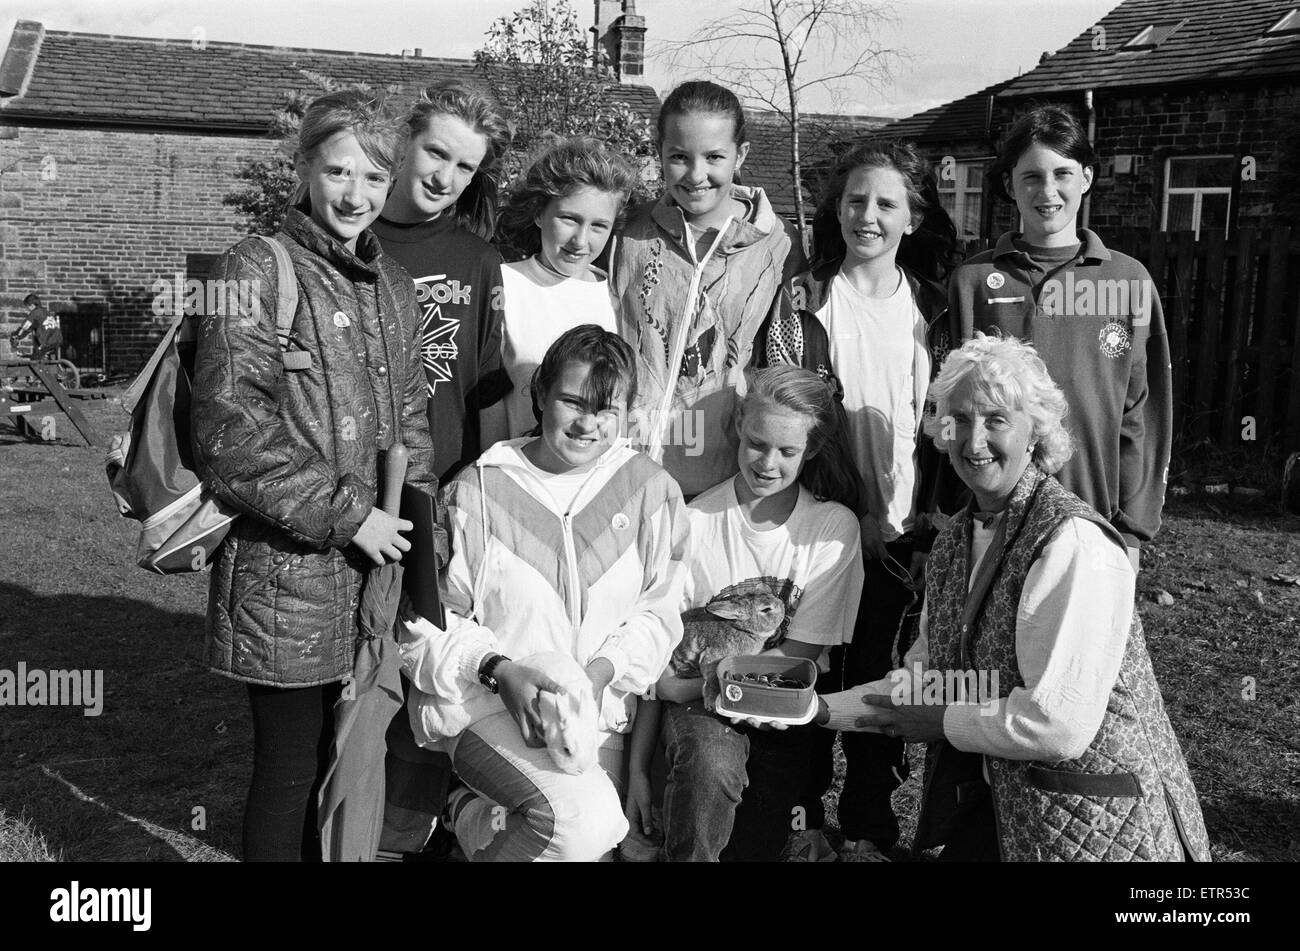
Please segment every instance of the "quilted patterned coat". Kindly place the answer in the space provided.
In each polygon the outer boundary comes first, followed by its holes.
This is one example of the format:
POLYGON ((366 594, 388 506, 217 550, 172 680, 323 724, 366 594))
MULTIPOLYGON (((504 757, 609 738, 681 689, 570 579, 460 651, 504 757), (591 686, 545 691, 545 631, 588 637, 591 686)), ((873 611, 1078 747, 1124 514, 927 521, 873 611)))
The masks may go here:
POLYGON ((213 279, 256 282, 260 307, 256 317, 211 315, 200 319, 192 415, 195 464, 205 488, 243 512, 212 561, 205 659, 212 670, 239 680, 266 685, 307 686, 338 681, 352 671, 361 584, 371 562, 349 543, 376 502, 378 455, 399 435, 410 451, 407 481, 435 493, 413 282, 403 268, 385 255, 369 231, 360 235, 353 255, 297 208, 290 211, 281 234, 295 266, 299 297, 289 349, 310 353, 310 367, 289 370, 275 334, 276 266, 271 250, 254 238, 240 242, 218 259, 213 279))
MULTIPOLYGON (((1001 856, 1004 861, 1181 861, 1185 852, 1196 860, 1209 861, 1209 845, 1197 796, 1153 673, 1138 613, 1135 609, 1121 666, 1098 733, 1082 756, 1065 762, 1035 762, 986 757, 1001 856)), ((1015 655, 1015 621, 1024 581, 1035 558, 1060 525, 1073 516, 1096 522, 1119 545, 1123 541, 1098 513, 1032 464, 1016 487, 1003 519, 1004 558, 982 597, 978 578, 966 600, 972 515, 965 509, 941 534, 928 563, 929 665, 933 669, 995 671, 1001 696, 1023 685, 1015 655)), ((921 850, 941 843, 957 814, 963 781, 979 781, 979 758, 944 741, 931 744, 927 752, 923 799, 915 846, 921 850)), ((996 540, 986 557, 997 557, 996 540)))
POLYGON ((736 185, 732 194, 752 208, 751 220, 729 222, 709 253, 697 258, 693 234, 680 208, 667 195, 630 211, 610 271, 610 289, 618 304, 620 334, 637 349, 638 400, 630 416, 634 441, 673 476, 688 499, 736 474, 736 438, 733 423, 734 404, 744 395, 743 369, 750 363, 756 332, 772 312, 790 308, 789 280, 805 266, 803 252, 793 226, 778 217, 762 189, 736 185))

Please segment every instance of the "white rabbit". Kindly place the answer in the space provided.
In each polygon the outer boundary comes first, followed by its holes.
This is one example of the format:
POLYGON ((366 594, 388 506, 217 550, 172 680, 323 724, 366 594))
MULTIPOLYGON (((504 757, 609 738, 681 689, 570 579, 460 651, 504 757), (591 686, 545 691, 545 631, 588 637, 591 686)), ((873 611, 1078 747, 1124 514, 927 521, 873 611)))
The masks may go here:
POLYGON ((548 751, 559 770, 572 775, 581 774, 596 766, 599 728, 599 713, 589 679, 581 666, 569 655, 557 652, 543 652, 525 656, 518 663, 542 672, 565 689, 564 695, 542 690, 538 695, 538 704, 543 726, 543 734, 548 751))

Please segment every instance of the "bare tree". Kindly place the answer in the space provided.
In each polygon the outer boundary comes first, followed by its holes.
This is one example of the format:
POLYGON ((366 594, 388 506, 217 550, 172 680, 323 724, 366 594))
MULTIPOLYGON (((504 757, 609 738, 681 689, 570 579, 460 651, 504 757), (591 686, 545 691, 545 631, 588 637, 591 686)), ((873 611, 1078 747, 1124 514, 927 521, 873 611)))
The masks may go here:
POLYGON ((789 127, 791 167, 798 224, 806 242, 806 218, 803 194, 803 160, 801 144, 801 102, 806 91, 818 87, 828 90, 837 104, 854 84, 878 89, 889 76, 898 51, 883 47, 877 37, 881 27, 895 20, 891 2, 872 3, 861 0, 748 0, 732 13, 715 18, 699 28, 689 39, 660 41, 655 49, 673 73, 700 65, 730 83, 750 106, 766 107, 779 114, 789 127))

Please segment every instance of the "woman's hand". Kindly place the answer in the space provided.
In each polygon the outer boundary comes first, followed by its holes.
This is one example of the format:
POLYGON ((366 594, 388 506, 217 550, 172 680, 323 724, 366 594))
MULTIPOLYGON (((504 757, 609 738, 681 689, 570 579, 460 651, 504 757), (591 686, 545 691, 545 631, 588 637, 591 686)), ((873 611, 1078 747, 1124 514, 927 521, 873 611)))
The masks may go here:
POLYGON ((858 728, 870 728, 887 736, 901 739, 908 743, 933 742, 944 739, 943 723, 946 704, 896 704, 891 695, 867 694, 862 697, 862 701, 869 709, 855 721, 858 728))
POLYGON ((639 770, 631 770, 628 775, 625 814, 631 831, 649 837, 655 835, 656 827, 652 813, 652 796, 650 775, 639 770))
POLYGON ((402 553, 410 550, 412 544, 399 533, 412 530, 413 522, 393 516, 378 508, 373 507, 353 538, 353 543, 377 565, 382 565, 389 561, 400 561, 402 553))
POLYGON ((750 717, 737 716, 733 716, 729 718, 733 726, 745 725, 758 730, 774 730, 783 731, 789 728, 786 723, 761 721, 750 717))
POLYGON ((545 745, 544 732, 537 696, 543 690, 558 694, 565 694, 565 689, 540 671, 509 661, 501 661, 492 672, 498 684, 499 693, 506 708, 518 726, 527 747, 538 748, 545 745))

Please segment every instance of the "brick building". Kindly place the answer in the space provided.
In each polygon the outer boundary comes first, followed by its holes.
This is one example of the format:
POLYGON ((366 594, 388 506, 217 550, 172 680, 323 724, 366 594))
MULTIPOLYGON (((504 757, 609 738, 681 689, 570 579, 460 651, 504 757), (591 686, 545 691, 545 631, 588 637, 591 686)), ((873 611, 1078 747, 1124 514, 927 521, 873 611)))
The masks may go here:
POLYGON ((1084 213, 1088 225, 1104 233, 1121 227, 1177 231, 1271 225, 1279 141, 1300 123, 1300 5, 1291 0, 1126 0, 1056 53, 1045 56, 1037 67, 1014 79, 888 127, 886 134, 914 138, 934 162, 952 155, 961 174, 941 187, 966 190, 969 201, 982 203, 973 218, 964 206, 957 222, 967 236, 988 239, 1016 226, 1014 207, 1003 203, 990 205, 987 185, 979 180, 999 138, 1017 115, 1033 105, 1055 103, 1071 109, 1091 132, 1103 164, 1084 213), (978 236, 971 225, 980 220, 978 236))
MULTIPOLYGON (((775 211, 793 222, 796 218, 789 124, 782 116, 770 111, 748 111, 746 117, 750 150, 741 174, 744 184, 762 186, 775 211)), ((833 161, 837 151, 853 140, 885 126, 893 120, 883 117, 803 113, 800 124, 801 164, 803 169, 805 213, 810 222, 815 209, 817 185, 833 161)))
POLYGON ((993 207, 985 175, 995 155, 995 141, 991 132, 995 95, 1009 83, 1004 81, 957 100, 893 122, 879 131, 879 136, 913 143, 935 165, 941 202, 957 227, 959 238, 964 241, 977 240, 990 231, 993 207))
MULTIPOLYGON (((65 335, 79 365, 119 375, 136 371, 162 330, 151 308, 156 281, 175 281, 244 236, 243 224, 221 199, 241 185, 235 175, 246 160, 270 154, 269 121, 291 91, 316 91, 304 70, 352 81, 414 89, 437 80, 472 76, 473 62, 412 55, 385 55, 182 40, 165 40, 45 30, 39 22, 19 20, 0 64, 0 330, 7 334, 25 313, 21 298, 34 290, 64 317, 65 335)), ((626 59, 616 65, 624 80, 639 78, 644 23, 630 0, 631 14, 619 17, 609 3, 595 39, 626 59)), ((650 87, 624 83, 613 94, 653 120, 659 99, 650 87)), ((8 356, 8 340, 0 340, 0 356, 8 356)))

